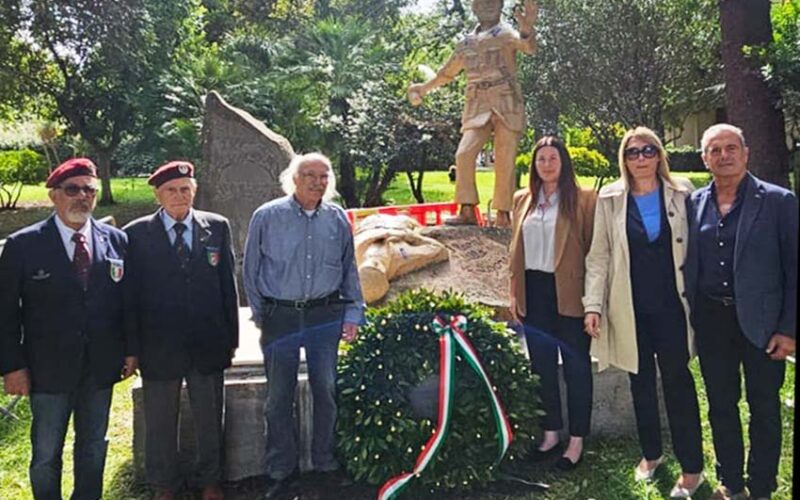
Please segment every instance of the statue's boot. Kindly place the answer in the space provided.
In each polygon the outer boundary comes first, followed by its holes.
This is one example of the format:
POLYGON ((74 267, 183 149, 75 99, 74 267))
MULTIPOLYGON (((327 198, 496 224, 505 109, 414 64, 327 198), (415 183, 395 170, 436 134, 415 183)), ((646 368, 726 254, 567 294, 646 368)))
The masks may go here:
POLYGON ((509 212, 501 210, 497 212, 497 216, 495 220, 494 226, 497 228, 508 228, 511 226, 511 222, 509 212))
POLYGON ((446 218, 443 222, 447 225, 477 225, 478 223, 475 213, 475 206, 471 204, 461 204, 459 215, 446 218))

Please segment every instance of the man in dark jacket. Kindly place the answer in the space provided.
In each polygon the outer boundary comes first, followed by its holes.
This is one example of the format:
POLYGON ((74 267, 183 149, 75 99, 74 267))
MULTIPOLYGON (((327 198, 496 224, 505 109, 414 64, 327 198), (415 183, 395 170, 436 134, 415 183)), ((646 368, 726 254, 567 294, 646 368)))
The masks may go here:
POLYGON ((136 368, 136 344, 123 333, 123 279, 125 275, 126 237, 122 231, 91 218, 96 203, 97 183, 95 165, 87 158, 76 158, 62 164, 49 175, 46 184, 56 212, 45 220, 22 229, 8 237, 0 259, 0 366, 7 394, 29 396, 32 415, 30 479, 35 499, 60 499, 63 445, 70 416, 74 416, 74 500, 96 500, 102 497, 103 474, 107 445, 106 434, 113 384, 133 374, 136 368))
POLYGON ((148 179, 162 208, 153 214, 133 221, 124 228, 129 238, 129 282, 127 287, 126 316, 127 329, 140 341, 146 428, 145 462, 147 478, 156 490, 155 498, 165 500, 173 498, 182 481, 179 476, 177 427, 181 386, 186 380, 197 440, 198 461, 190 483, 202 489, 203 500, 216 500, 224 497, 220 488, 223 468, 223 370, 230 366, 233 354, 238 345, 238 303, 234 271, 234 260, 229 223, 224 216, 192 209, 196 186, 191 163, 178 161, 161 166, 148 179))
POLYGON ((717 124, 705 131, 702 140, 703 160, 714 178, 710 185, 694 192, 688 200, 689 244, 685 266, 686 295, 690 305, 700 362, 709 402, 709 414, 717 461, 717 474, 722 486, 714 498, 749 498, 745 490, 743 438, 738 406, 741 395, 741 371, 743 367, 747 401, 751 417, 749 425, 750 450, 747 462, 747 486, 753 499, 769 498, 775 487, 781 448, 781 408, 779 392, 784 380, 786 357, 795 352, 798 248, 798 205, 796 197, 788 190, 761 180, 749 173, 747 167, 749 151, 741 130, 728 124, 717 124))

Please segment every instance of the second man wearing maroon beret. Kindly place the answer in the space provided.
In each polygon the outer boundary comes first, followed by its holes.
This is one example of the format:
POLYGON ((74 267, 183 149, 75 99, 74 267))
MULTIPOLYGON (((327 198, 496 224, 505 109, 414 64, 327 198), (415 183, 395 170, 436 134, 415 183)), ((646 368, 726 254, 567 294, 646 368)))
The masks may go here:
POLYGON ((175 161, 159 167, 149 178, 160 207, 154 214, 133 221, 124 228, 129 238, 128 270, 129 276, 126 328, 140 339, 146 429, 145 460, 147 481, 155 488, 155 499, 172 500, 184 481, 190 486, 202 489, 202 500, 220 500, 223 496, 220 485, 223 469, 223 370, 230 366, 233 354, 238 345, 238 303, 234 272, 234 259, 229 221, 221 215, 192 209, 197 187, 191 162, 175 161), (197 461, 191 478, 180 478, 178 463, 178 419, 181 385, 186 380, 197 441, 197 461))

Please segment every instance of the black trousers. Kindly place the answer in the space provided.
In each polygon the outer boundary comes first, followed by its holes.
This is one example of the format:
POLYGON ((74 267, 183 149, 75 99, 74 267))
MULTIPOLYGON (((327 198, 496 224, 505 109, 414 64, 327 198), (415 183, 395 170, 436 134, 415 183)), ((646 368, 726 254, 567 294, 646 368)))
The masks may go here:
POLYGON ((702 437, 699 409, 696 388, 688 366, 689 354, 684 311, 676 297, 675 303, 656 312, 641 313, 635 309, 639 371, 629 375, 640 445, 645 459, 656 460, 663 454, 657 385, 656 361, 660 372, 673 449, 684 473, 698 473, 703 470, 702 437))
MULTIPOLYGON (((179 434, 180 394, 183 379, 165 380, 143 379, 144 403, 146 428, 145 461, 147 480, 151 485, 161 488, 179 489, 183 481, 179 468, 179 434)), ((188 480, 190 486, 203 487, 217 484, 222 480, 224 448, 223 439, 224 411, 224 380, 222 371, 204 375, 193 369, 185 376, 196 437, 197 460, 192 475, 188 480)))
POLYGON ((526 316, 523 321, 532 370, 540 377, 540 394, 545 414, 542 421, 543 430, 562 430, 563 424, 558 375, 558 358, 560 352, 563 363, 564 378, 567 390, 567 402, 570 436, 583 437, 589 435, 591 414, 593 384, 589 351, 591 338, 583 331, 583 319, 558 315, 554 274, 527 270, 525 274, 526 300, 526 316))
POLYGON ((730 490, 737 492, 744 488, 744 445, 738 404, 741 397, 741 369, 743 365, 746 394, 750 414, 749 431, 750 449, 747 465, 747 485, 753 498, 768 497, 777 488, 776 478, 781 451, 781 413, 779 392, 784 380, 785 362, 772 360, 765 352, 748 341, 741 330, 736 315, 735 305, 726 306, 707 297, 699 296, 694 313, 700 362, 709 402, 709 414, 717 464, 716 469, 718 479, 730 490))

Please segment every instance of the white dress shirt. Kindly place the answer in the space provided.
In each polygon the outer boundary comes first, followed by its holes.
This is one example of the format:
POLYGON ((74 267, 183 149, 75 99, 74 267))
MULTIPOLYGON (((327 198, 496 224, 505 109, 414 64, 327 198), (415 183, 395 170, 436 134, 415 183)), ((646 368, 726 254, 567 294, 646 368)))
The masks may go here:
POLYGON ((54 218, 66 252, 70 262, 74 257, 76 243, 71 239, 75 233, 80 233, 84 235, 90 257, 93 261, 93 245, 91 227, 91 218, 77 231, 70 228, 56 214, 54 218))
POLYGON ((536 205, 530 211, 523 222, 523 242, 525 265, 525 270, 534 270, 553 273, 555 268, 555 230, 558 213, 559 195, 558 189, 548 197, 545 196, 541 187, 537 197, 536 205))

